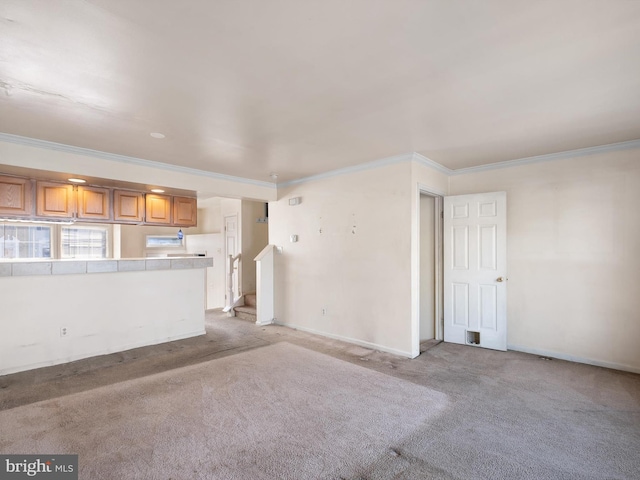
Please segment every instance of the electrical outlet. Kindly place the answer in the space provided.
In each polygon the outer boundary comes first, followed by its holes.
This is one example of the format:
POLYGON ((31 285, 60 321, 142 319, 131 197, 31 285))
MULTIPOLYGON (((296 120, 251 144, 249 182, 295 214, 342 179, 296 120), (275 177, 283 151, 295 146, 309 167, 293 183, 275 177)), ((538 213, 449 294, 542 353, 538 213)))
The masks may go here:
POLYGON ((62 337, 66 337, 68 334, 68 328, 66 327, 61 327, 60 330, 60 336, 62 337))
POLYGON ((327 312, 326 308, 322 308, 321 313, 322 311, 322 316, 325 316, 327 312))

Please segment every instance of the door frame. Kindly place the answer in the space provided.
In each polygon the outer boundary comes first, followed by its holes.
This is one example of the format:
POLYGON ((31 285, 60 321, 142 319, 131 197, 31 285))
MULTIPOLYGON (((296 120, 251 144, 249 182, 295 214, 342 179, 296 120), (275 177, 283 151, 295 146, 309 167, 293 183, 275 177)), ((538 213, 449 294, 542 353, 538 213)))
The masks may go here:
POLYGON ((435 286, 434 298, 435 314, 435 338, 442 341, 444 337, 443 290, 443 223, 442 219, 443 199, 446 193, 432 187, 418 183, 412 193, 413 199, 411 265, 411 358, 416 358, 420 353, 420 247, 421 243, 420 234, 420 195, 434 196, 436 212, 434 216, 434 226, 435 286))

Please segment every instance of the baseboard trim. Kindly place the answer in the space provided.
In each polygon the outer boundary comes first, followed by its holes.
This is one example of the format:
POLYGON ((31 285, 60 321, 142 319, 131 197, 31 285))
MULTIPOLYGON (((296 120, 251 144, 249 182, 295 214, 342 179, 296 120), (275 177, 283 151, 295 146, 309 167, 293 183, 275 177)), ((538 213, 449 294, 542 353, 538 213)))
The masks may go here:
POLYGON ((273 321, 263 322, 261 323, 257 321, 256 320, 255 325, 259 326, 263 326, 275 324, 274 323, 273 321))
POLYGON ((579 363, 601 367, 617 370, 640 374, 640 367, 636 367, 629 365, 603 361, 586 358, 563 353, 556 352, 540 349, 517 345, 508 344, 506 349, 513 351, 548 357, 579 363))
POLYGON ((410 352, 406 352, 381 345, 369 342, 321 331, 293 324, 276 321, 274 324, 277 325, 282 326, 325 337, 368 348, 408 358, 415 358, 410 352))

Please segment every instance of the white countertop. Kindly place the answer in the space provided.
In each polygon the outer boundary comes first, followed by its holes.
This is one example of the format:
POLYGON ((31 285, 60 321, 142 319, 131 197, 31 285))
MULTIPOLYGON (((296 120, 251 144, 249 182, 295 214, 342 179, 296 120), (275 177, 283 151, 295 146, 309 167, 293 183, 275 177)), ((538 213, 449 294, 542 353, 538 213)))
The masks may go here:
POLYGON ((205 268, 213 266, 213 259, 209 257, 202 257, 186 256, 184 257, 156 258, 136 258, 114 259, 80 260, 69 259, 59 260, 16 260, 0 262, 0 277, 38 275, 53 275, 76 274, 130 272, 135 271, 174 270, 205 268))

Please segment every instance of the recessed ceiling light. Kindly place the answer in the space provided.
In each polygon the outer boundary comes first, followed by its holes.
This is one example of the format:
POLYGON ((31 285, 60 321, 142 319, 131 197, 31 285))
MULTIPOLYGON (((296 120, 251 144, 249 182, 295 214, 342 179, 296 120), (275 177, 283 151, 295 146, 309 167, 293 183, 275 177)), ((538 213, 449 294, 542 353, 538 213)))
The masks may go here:
POLYGON ((161 139, 165 138, 165 135, 161 133, 157 132, 153 132, 149 134, 151 135, 150 136, 157 139, 161 139))
POLYGON ((151 189, 151 192, 156 193, 164 193, 165 191, 161 189, 151 189))
POLYGON ((275 173, 271 173, 270 176, 272 179, 276 180, 278 178, 278 174, 274 172, 275 173))
POLYGON ((78 178, 68 178, 68 181, 74 183, 83 184, 81 183, 86 183, 86 180, 78 178))

